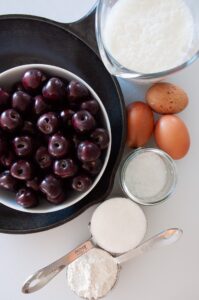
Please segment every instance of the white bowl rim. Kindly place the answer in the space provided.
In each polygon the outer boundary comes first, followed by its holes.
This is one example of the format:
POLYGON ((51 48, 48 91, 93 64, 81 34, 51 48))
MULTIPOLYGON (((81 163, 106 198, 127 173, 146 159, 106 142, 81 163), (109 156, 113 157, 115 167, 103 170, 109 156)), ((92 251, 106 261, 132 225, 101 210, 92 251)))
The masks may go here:
MULTIPOLYGON (((71 206, 80 201, 91 192, 100 180, 107 166, 110 156, 112 142, 112 138, 110 122, 104 105, 101 100, 97 94, 89 84, 80 77, 72 72, 67 70, 63 68, 52 65, 44 64, 26 64, 11 68, 1 73, 0 74, 0 84, 1 86, 1 81, 4 77, 14 73, 15 72, 19 72, 23 73, 28 69, 36 69, 34 68, 40 69, 47 73, 52 72, 62 73, 64 75, 53 75, 68 80, 67 76, 78 81, 79 81, 85 85, 89 90, 94 97, 98 102, 100 106, 106 125, 109 135, 110 140, 109 145, 107 149, 105 158, 102 169, 98 175, 95 179, 90 189, 83 193, 82 193, 76 198, 70 202, 66 201, 61 204, 57 205, 51 205, 49 202, 49 208, 45 208, 41 209, 40 206, 33 208, 24 208, 13 201, 8 202, 6 199, 2 199, 0 194, 0 203, 1 203, 10 208, 20 211, 28 213, 51 213, 62 210, 71 206)), ((10 194, 6 190, 5 193, 10 194)))

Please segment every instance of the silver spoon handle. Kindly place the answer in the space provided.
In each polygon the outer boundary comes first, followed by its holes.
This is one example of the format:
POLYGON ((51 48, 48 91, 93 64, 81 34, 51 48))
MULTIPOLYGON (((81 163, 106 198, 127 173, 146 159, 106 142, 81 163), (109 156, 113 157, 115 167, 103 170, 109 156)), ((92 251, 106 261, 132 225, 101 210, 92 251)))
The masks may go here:
POLYGON ((47 266, 41 269, 29 277, 25 282, 22 288, 22 292, 25 293, 31 293, 36 291, 42 288, 43 287, 53 278, 69 264, 87 252, 94 247, 93 243, 89 240, 88 240, 61 258, 47 266))
POLYGON ((140 255, 141 255, 150 250, 157 249, 157 248, 169 245, 175 242, 182 236, 183 232, 181 229, 173 228, 164 231, 156 235, 142 244, 136 248, 131 250, 126 253, 119 256, 115 258, 117 262, 117 263, 121 264, 140 255))

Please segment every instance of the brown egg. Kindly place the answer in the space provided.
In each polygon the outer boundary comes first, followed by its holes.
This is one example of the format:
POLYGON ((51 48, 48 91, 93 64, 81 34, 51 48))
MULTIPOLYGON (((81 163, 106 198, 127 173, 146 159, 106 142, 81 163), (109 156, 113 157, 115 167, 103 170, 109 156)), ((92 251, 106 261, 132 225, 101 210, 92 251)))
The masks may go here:
POLYGON ((185 91, 181 88, 173 84, 169 83, 157 83, 151 87, 147 92, 146 96, 146 100, 148 104, 151 108, 154 111, 160 114, 175 114, 180 112, 186 108, 188 104, 188 97, 185 91))
POLYGON ((190 138, 188 130, 186 126, 182 120, 178 117, 174 115, 163 115, 165 116, 161 116, 156 125, 155 130, 155 139, 158 146, 161 149, 167 153, 174 159, 180 159, 184 157, 187 153, 190 147, 190 138))
POLYGON ((128 146, 133 148, 136 147, 141 147, 145 145, 147 143, 151 136, 153 132, 154 126, 154 120, 153 113, 149 106, 143 102, 137 101, 138 102, 131 103, 128 107, 127 113, 128 115, 128 131, 127 142, 128 146))

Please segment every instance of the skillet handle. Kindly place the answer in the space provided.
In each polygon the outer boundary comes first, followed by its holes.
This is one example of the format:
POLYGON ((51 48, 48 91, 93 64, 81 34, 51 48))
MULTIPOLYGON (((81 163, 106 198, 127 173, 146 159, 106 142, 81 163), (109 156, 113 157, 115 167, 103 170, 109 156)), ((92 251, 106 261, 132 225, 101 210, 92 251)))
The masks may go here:
POLYGON ((88 13, 88 14, 79 20, 75 22, 67 24, 62 24, 62 26, 75 35, 83 41, 99 56, 99 53, 96 39, 95 32, 95 19, 96 7, 98 2, 97 0, 95 4, 92 8, 88 13))

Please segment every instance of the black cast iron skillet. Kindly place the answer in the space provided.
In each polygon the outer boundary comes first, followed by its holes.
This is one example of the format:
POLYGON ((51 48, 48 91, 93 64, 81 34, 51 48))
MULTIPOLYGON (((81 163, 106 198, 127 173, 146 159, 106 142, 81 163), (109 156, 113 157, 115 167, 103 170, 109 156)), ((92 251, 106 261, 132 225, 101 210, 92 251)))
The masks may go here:
POLYGON ((93 204, 103 201, 109 194, 112 188, 115 174, 123 152, 125 136, 125 111, 123 98, 117 80, 110 75, 105 68, 99 57, 95 38, 94 23, 95 11, 79 22, 68 24, 62 24, 42 18, 30 16, 16 15, 0 16, 0 72, 19 65, 34 63, 41 63, 55 65, 66 69, 76 74, 86 81, 96 92, 102 101, 109 115, 112 133, 112 145, 110 157, 107 167, 101 179, 97 185, 84 199, 68 208, 56 212, 44 214, 37 214, 25 213, 14 210, 0 204, 0 232, 7 233, 31 233, 46 230, 60 225, 72 219, 84 211, 93 204))

